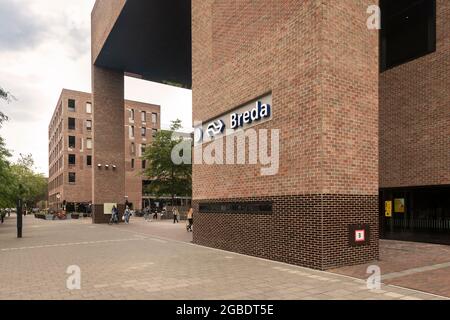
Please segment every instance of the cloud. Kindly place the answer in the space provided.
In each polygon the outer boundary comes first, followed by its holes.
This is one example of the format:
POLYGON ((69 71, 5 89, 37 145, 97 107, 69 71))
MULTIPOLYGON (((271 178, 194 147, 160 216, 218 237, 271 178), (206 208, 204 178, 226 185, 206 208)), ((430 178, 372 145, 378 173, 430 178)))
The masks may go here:
POLYGON ((90 48, 90 30, 87 28, 72 26, 68 31, 67 36, 68 42, 68 46, 70 49, 69 55, 72 59, 76 59, 82 54, 89 52, 90 48))
MULTIPOLYGON (((0 130, 0 134, 6 141, 8 148, 12 150, 15 159, 21 154, 32 153, 40 172, 48 172, 48 126, 62 88, 91 92, 90 21, 90 16, 95 0, 0 0, 0 85, 17 97, 17 101, 7 104, 0 101, 0 109, 11 118, 0 130)), ((191 114, 192 96, 191 91, 133 79, 126 79, 126 98, 151 103, 161 104, 163 126, 167 127, 171 120, 181 118, 186 129, 192 126, 191 114)))
POLYGON ((89 15, 80 20, 78 14, 87 13, 82 11, 86 7, 86 3, 83 5, 77 3, 58 0, 0 0, 0 52, 10 52, 33 49, 39 46, 49 43, 57 43, 65 48, 67 56, 73 60, 75 60, 90 49, 90 34, 89 15))
POLYGON ((48 26, 29 10, 25 7, 21 6, 19 2, 11 0, 0 0, 0 50, 6 50, 10 51, 33 47, 38 44, 44 33, 48 30, 48 26))

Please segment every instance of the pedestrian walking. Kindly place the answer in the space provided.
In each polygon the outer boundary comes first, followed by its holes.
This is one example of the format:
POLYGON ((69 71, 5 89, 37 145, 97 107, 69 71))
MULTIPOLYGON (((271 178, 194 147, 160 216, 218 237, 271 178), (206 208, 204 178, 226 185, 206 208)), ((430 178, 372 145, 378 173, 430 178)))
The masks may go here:
POLYGON ((187 229, 188 232, 192 232, 193 231, 192 226, 193 228, 193 209, 191 206, 187 214, 187 218, 188 222, 187 229))
POLYGON ((173 211, 173 220, 174 218, 173 223, 176 224, 174 223, 179 223, 179 212, 176 206, 175 208, 174 206, 173 211))
POLYGON ((119 222, 118 215, 118 210, 116 206, 114 205, 111 212, 111 220, 110 218, 109 224, 113 224, 113 223, 117 224, 119 222))
POLYGON ((127 206, 125 210, 124 217, 125 224, 129 224, 130 216, 131 216, 131 212, 128 206, 127 206))
POLYGON ((148 205, 144 210, 144 219, 145 221, 149 221, 150 212, 150 208, 148 205))

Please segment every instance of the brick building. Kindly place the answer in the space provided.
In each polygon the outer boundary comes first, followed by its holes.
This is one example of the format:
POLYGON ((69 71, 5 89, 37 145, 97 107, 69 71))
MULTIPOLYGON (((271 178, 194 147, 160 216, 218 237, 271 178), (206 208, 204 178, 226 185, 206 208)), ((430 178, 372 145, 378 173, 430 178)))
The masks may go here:
MULTIPOLYGON (((69 209, 84 212, 87 204, 92 203, 92 182, 93 170, 105 170, 107 163, 103 163, 101 169, 93 160, 94 136, 93 132, 95 127, 93 117, 92 94, 63 89, 59 99, 49 126, 49 208, 60 208, 65 201, 69 209)), ((152 142, 152 137, 160 128, 160 106, 133 101, 125 100, 122 110, 124 123, 127 128, 123 137, 124 147, 124 158, 126 167, 125 186, 123 197, 127 197, 135 209, 142 209, 142 185, 145 180, 139 172, 146 166, 145 161, 141 160, 142 150, 152 142)), ((116 124, 110 123, 111 130, 116 130, 116 124)), ((113 164, 110 164, 109 170, 114 171, 113 164)), ((114 144, 111 140, 108 144, 114 144)))
MULTIPOLYGON (((449 129, 449 6, 447 0, 380 0, 383 28, 381 32, 368 28, 368 9, 379 1, 364 0, 314 1, 282 0, 278 1, 222 0, 165 1, 143 2, 132 0, 114 1, 97 0, 92 15, 92 37, 93 91, 95 111, 107 116, 98 127, 103 134, 107 134, 107 122, 116 120, 123 100, 123 74, 131 73, 147 80, 180 85, 193 89, 193 120, 202 122, 203 134, 212 132, 220 137, 225 126, 229 130, 233 113, 239 113, 246 126, 260 132, 279 130, 279 167, 276 175, 261 175, 262 164, 248 165, 194 164, 193 169, 193 197, 195 213, 194 243, 320 269, 378 260, 380 228, 384 236, 388 224, 395 238, 409 232, 403 226, 396 232, 395 224, 414 220, 412 200, 422 190, 440 189, 431 204, 421 203, 424 213, 433 207, 440 212, 438 225, 447 236, 450 226, 448 199, 449 129), (256 104, 257 110, 270 106, 263 121, 249 121, 245 114, 256 104)), ((109 187, 110 175, 94 178, 94 202, 97 210, 123 193, 123 186, 109 187)), ((100 159, 107 157, 105 148, 97 143, 93 154, 100 159)), ((199 146, 207 149, 213 142, 205 142, 199 146)), ((426 218, 437 221, 437 215, 426 218)))
POLYGON ((445 0, 420 1, 404 10, 394 4, 387 8, 387 16, 394 21, 404 21, 397 28, 407 28, 411 31, 402 38, 390 30, 394 27, 387 25, 382 35, 383 43, 396 42, 398 47, 393 49, 391 56, 382 61, 379 92, 380 96, 380 204, 382 236, 387 238, 437 242, 450 244, 450 69, 450 2, 445 0), (392 202, 392 217, 385 217, 385 201, 392 202), (410 51, 399 50, 402 46, 406 46, 414 38, 410 51))

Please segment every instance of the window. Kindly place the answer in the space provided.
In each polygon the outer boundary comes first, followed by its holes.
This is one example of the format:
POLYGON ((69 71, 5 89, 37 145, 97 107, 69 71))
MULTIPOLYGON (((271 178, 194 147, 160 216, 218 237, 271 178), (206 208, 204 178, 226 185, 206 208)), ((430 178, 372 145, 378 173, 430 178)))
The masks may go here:
POLYGON ((129 126, 129 136, 130 138, 134 138, 134 126, 129 126))
POLYGON ((142 160, 142 169, 146 169, 146 160, 142 160))
POLYGON ((70 154, 69 153, 68 158, 69 165, 75 165, 76 163, 76 155, 72 154, 70 154))
POLYGON ((156 137, 156 136, 158 132, 158 130, 156 129, 152 129, 152 137, 156 137))
POLYGON ((68 118, 68 129, 71 130, 75 130, 76 125, 75 118, 68 118))
POLYGON ((156 124, 157 122, 157 113, 152 113, 152 123, 156 124))
POLYGON ((93 130, 92 129, 92 120, 87 120, 86 123, 86 129, 89 131, 93 130))
POLYGON ((135 143, 131 143, 131 151, 130 149, 131 153, 131 154, 135 154, 136 150, 135 145, 135 143))
POLYGON ((383 14, 382 25, 382 29, 380 33, 380 66, 381 72, 416 59, 433 52, 436 50, 436 0, 381 0, 380 5, 383 14))
POLYGON ((92 150, 92 140, 91 138, 87 138, 86 143, 87 141, 86 146, 86 148, 90 150, 91 148, 92 150))
POLYGON ((135 167, 135 159, 131 159, 131 169, 134 169, 135 167))
POLYGON ((135 116, 135 112, 134 109, 131 109, 130 112, 130 120, 133 121, 134 121, 135 116))
POLYGON ((146 129, 147 128, 143 127, 141 129, 141 135, 142 137, 146 137, 146 129))
POLYGON ((146 144, 142 144, 141 147, 141 156, 144 155, 146 148, 146 144))
POLYGON ((143 111, 141 113, 141 122, 145 123, 146 121, 146 113, 147 112, 143 111))
POLYGON ((68 110, 72 112, 74 112, 76 109, 76 103, 74 99, 69 99, 68 102, 68 110))
POLYGON ((69 136, 68 138, 68 142, 69 148, 76 148, 76 143, 75 136, 69 136))
POLYGON ((92 166, 92 156, 90 155, 87 156, 87 160, 86 163, 87 161, 87 166, 92 166))
POLYGON ((92 103, 88 102, 86 104, 86 113, 91 114, 92 112, 92 103))
POLYGON ((72 172, 69 172, 69 183, 71 184, 75 184, 76 182, 76 173, 72 172))

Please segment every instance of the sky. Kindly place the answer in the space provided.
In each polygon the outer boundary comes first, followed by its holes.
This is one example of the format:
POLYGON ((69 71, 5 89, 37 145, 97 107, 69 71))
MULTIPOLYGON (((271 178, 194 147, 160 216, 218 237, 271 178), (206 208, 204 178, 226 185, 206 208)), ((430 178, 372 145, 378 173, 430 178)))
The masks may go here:
MULTIPOLYGON (((48 125, 62 89, 68 89, 91 92, 90 29, 90 16, 95 0, 0 0, 0 87, 12 93, 15 98, 10 103, 0 102, 0 108, 10 119, 0 129, 0 134, 6 141, 7 146, 13 154, 12 160, 16 160, 20 154, 32 154, 36 164, 37 171, 48 175, 48 125)), ((131 78, 125 78, 125 98, 145 102, 161 105, 162 128, 167 128, 172 120, 179 118, 183 121, 184 130, 188 130, 192 125, 192 91, 131 78)))

